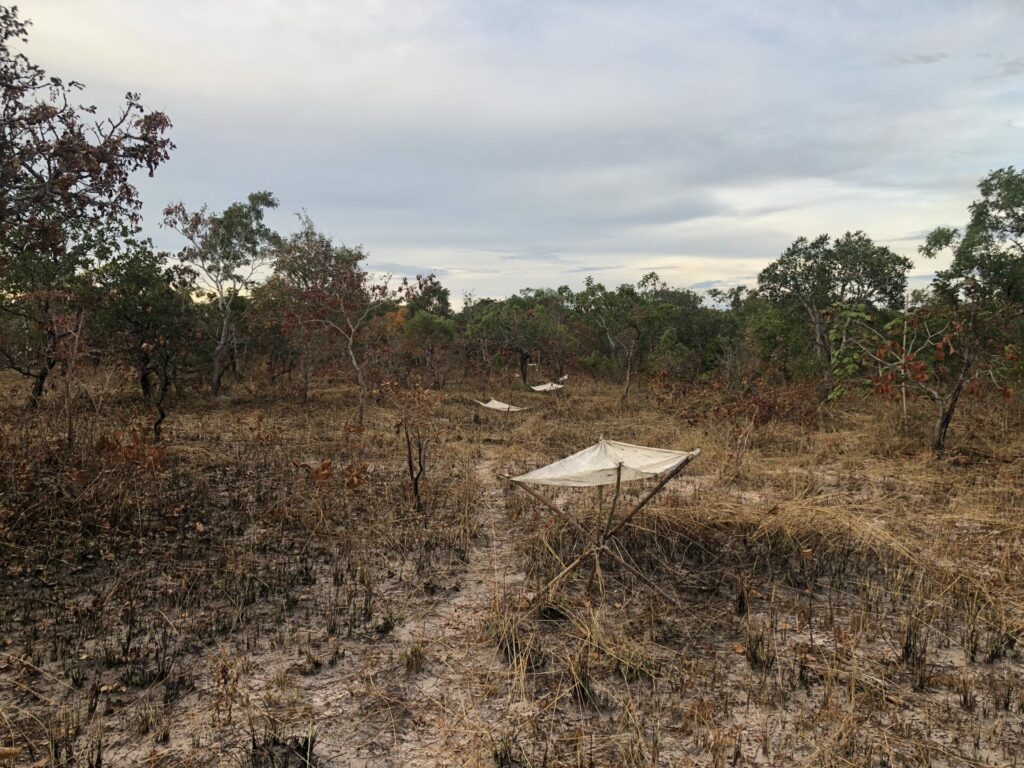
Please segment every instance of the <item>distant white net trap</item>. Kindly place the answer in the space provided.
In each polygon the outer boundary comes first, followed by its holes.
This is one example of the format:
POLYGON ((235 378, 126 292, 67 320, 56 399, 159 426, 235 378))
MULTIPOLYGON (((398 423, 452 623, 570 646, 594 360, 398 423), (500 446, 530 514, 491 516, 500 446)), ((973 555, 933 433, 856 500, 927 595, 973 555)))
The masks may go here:
POLYGON ((539 485, 570 487, 594 487, 615 484, 615 493, 607 519, 595 535, 570 517, 570 522, 590 540, 579 556, 569 562, 548 584, 538 597, 551 594, 569 575, 589 559, 593 558, 595 577, 600 578, 600 555, 606 553, 647 587, 670 602, 675 602, 623 556, 608 545, 657 494, 692 461, 700 455, 700 448, 689 452, 640 446, 614 441, 607 441, 602 438, 597 444, 530 472, 514 477, 501 476, 539 501, 561 517, 566 517, 563 511, 555 502, 528 486, 539 485), (658 477, 660 479, 620 521, 614 521, 621 483, 658 477))
POLYGON ((542 392, 548 392, 557 390, 562 389, 564 385, 552 382, 547 383, 530 387, 533 391, 542 392))
POLYGON ((528 409, 525 407, 519 407, 496 400, 493 398, 486 402, 473 400, 484 408, 505 412, 514 412, 528 409))

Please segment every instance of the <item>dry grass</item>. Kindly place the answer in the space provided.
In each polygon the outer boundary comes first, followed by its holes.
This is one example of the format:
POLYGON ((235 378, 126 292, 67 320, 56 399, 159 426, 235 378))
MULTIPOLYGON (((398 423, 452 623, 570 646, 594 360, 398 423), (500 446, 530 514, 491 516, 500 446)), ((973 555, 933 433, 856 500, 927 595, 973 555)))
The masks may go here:
MULTIPOLYGON (((668 605, 610 559, 601 562, 601 578, 586 570, 558 595, 547 619, 506 605, 520 635, 540 639, 530 653, 555 661, 529 679, 531 696, 560 700, 545 721, 558 750, 532 748, 532 763, 575 764, 572 727, 588 733, 588 757, 599 763, 649 765, 657 763, 859 765, 1011 764, 1018 758, 1024 721, 1024 688, 1019 643, 1024 620, 1021 564, 1022 478, 1020 415, 1011 403, 978 403, 964 419, 970 430, 952 461, 940 463, 909 446, 924 444, 897 430, 890 414, 872 404, 846 403, 846 411, 798 412, 760 424, 752 410, 702 419, 674 418, 671 406, 619 413, 598 399, 579 398, 579 419, 554 425, 537 422, 534 445, 584 446, 596 436, 594 427, 621 440, 705 451, 689 477, 675 484, 620 540, 620 553, 679 600, 668 605)), ((539 588, 583 545, 573 526, 553 522, 520 494, 508 496, 510 516, 533 523, 520 548, 531 580, 539 588)), ((600 495, 592 491, 563 494, 575 517, 597 525, 600 495)), ((509 455, 512 468, 533 466, 544 452, 531 447, 509 455)))
MULTIPOLYGON (((385 390, 371 406, 365 432, 350 425, 356 403, 349 387, 323 386, 306 408, 268 394, 242 392, 233 400, 180 402, 165 426, 167 445, 155 449, 144 440, 143 414, 103 379, 90 402, 26 417, 11 398, 0 433, 0 569, 7 598, 0 610, 0 745, 22 749, 15 764, 70 765, 411 765, 1013 765, 1024 742, 1024 568, 1019 557, 1024 533, 1024 420, 1016 401, 970 402, 955 425, 953 458, 939 463, 921 448, 928 414, 911 410, 907 428, 885 403, 853 401, 819 409, 808 392, 769 393, 741 403, 725 403, 716 391, 642 391, 623 408, 616 388, 576 379, 558 396, 516 395, 532 410, 507 416, 472 409, 466 398, 491 394, 477 391, 416 394, 385 390), (702 457, 618 538, 618 552, 673 599, 667 602, 607 557, 582 570, 547 600, 540 589, 585 543, 576 527, 493 478, 531 468, 589 445, 600 435, 631 442, 703 450, 702 457), (406 415, 430 441, 420 513, 411 494, 404 437, 394 428, 406 415)), ((573 490, 557 499, 584 526, 597 525, 610 494, 573 490)))

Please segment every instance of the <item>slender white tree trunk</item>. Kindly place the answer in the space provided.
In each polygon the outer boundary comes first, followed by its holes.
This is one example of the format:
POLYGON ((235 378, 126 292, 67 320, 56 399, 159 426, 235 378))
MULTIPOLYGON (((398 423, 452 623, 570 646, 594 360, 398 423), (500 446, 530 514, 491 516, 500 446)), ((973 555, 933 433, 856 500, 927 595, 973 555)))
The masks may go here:
POLYGON ((366 395, 366 385, 362 367, 357 358, 354 351, 354 337, 349 335, 347 349, 350 361, 356 373, 359 387, 358 418, 358 425, 363 426, 364 418, 366 395))

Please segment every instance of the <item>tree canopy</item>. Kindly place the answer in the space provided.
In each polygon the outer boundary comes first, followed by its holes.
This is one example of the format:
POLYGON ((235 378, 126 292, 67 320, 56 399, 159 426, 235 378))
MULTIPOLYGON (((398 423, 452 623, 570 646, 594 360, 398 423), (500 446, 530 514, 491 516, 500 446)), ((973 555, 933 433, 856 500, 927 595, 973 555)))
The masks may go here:
POLYGON ((937 227, 920 245, 921 256, 950 258, 928 289, 907 302, 907 277, 913 261, 859 231, 797 238, 758 274, 756 287, 738 286, 704 295, 651 274, 613 286, 587 276, 580 286, 532 287, 505 297, 467 298, 454 310, 450 290, 435 273, 395 277, 375 274, 365 249, 342 245, 324 225, 302 212, 295 232, 280 234, 267 220, 279 200, 269 191, 255 191, 220 211, 177 203, 165 206, 162 224, 181 238, 175 253, 158 252, 142 234, 137 173, 154 173, 173 150, 168 116, 145 108, 134 92, 108 118, 77 102, 81 84, 49 75, 18 50, 30 31, 15 9, 0 6, 0 76, 3 117, 0 130, 0 363, 31 380, 30 404, 38 406, 55 372, 69 375, 83 355, 131 369, 141 396, 159 410, 156 434, 174 390, 204 382, 210 394, 252 377, 253 361, 265 361, 269 382, 290 381, 305 402, 316 376, 351 375, 358 386, 360 422, 374 387, 444 387, 452 376, 485 382, 499 375, 509 387, 578 372, 619 382, 623 403, 645 382, 661 389, 711 384, 731 396, 746 397, 761 386, 809 379, 835 398, 851 391, 855 380, 878 392, 915 390, 939 409, 935 447, 940 450, 961 394, 987 382, 1008 393, 1019 372, 1024 313, 1024 173, 1009 165, 982 177, 963 228, 937 227))

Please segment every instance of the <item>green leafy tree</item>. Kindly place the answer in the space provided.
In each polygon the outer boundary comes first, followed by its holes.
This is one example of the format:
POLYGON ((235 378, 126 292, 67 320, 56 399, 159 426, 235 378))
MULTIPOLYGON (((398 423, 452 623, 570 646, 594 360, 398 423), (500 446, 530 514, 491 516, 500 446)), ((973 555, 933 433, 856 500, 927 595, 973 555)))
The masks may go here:
POLYGON ((852 344, 837 368, 848 378, 855 378, 863 372, 876 395, 905 401, 908 391, 926 397, 935 407, 935 423, 932 434, 932 447, 938 456, 945 452, 948 431, 962 396, 968 390, 980 391, 983 382, 993 384, 1009 394, 1008 381, 1021 373, 1020 347, 1011 341, 1005 315, 996 303, 989 301, 952 302, 940 292, 922 296, 905 312, 885 322, 853 308, 845 312, 855 333, 851 333, 852 344))
POLYGON ((418 370, 424 371, 431 387, 438 389, 443 387, 462 350, 462 339, 458 338, 455 318, 450 306, 449 291, 434 274, 417 276, 415 281, 406 286, 401 305, 387 315, 384 331, 392 352, 389 362, 396 374, 408 384, 413 383, 414 373, 418 370))
POLYGON ((584 289, 575 296, 575 307, 585 322, 598 331, 597 338, 603 340, 611 357, 617 360, 624 377, 621 398, 623 402, 628 398, 635 373, 646 354, 652 351, 662 337, 671 316, 671 305, 661 299, 669 289, 655 273, 648 273, 636 285, 623 284, 613 291, 587 277, 584 289))
POLYGON ((525 319, 537 353, 534 361, 543 366, 550 376, 557 377, 565 373, 570 359, 576 355, 579 347, 577 335, 577 317, 572 308, 574 294, 566 285, 556 289, 527 289, 520 292, 526 311, 525 319))
POLYGON ((400 313, 404 320, 401 324, 402 347, 408 360, 412 365, 420 367, 426 372, 433 388, 438 389, 445 385, 448 375, 455 361, 455 344, 456 340, 455 323, 453 318, 435 314, 427 310, 420 309, 410 314, 409 307, 403 307, 400 313))
POLYGON ((15 48, 28 40, 28 23, 20 19, 15 7, 0 6, 0 169, 0 327, 0 356, 10 367, 33 381, 29 405, 37 406, 52 372, 78 344, 76 333, 84 324, 83 290, 88 288, 81 275, 109 247, 109 243, 137 226, 141 204, 131 178, 136 171, 144 169, 150 173, 167 158, 173 145, 165 136, 171 121, 161 112, 145 112, 138 95, 129 92, 121 109, 107 119, 96 118, 96 108, 75 103, 81 84, 49 76, 15 48))
POLYGON ((294 305, 288 289, 277 275, 271 275, 267 280, 252 289, 252 301, 245 318, 246 329, 256 350, 265 359, 268 383, 273 383, 279 376, 287 376, 290 381, 297 365, 300 370, 299 395, 304 402, 307 397, 308 382, 303 374, 302 355, 303 330, 294 325, 289 314, 294 305))
POLYGON ((89 274, 98 299, 90 320, 94 336, 104 341, 103 347, 110 357, 128 364, 135 370, 141 393, 145 398, 151 396, 153 388, 153 348, 159 340, 186 336, 189 344, 194 341, 194 324, 188 323, 191 313, 191 275, 186 268, 168 266, 162 256, 155 252, 148 241, 131 239, 120 245, 116 252, 89 274))
POLYGON ((163 255, 155 253, 148 241, 127 239, 90 275, 97 300, 95 309, 89 319, 93 335, 101 340, 108 357, 123 362, 134 370, 142 395, 158 412, 153 426, 154 438, 159 442, 171 388, 190 361, 197 331, 196 316, 192 294, 194 274, 180 265, 168 265, 163 255))
POLYGON ((979 183, 980 198, 969 205, 969 223, 961 230, 942 226, 931 232, 920 250, 923 255, 933 257, 948 249, 953 255, 951 266, 937 275, 937 287, 951 297, 962 298, 965 290, 971 290, 976 296, 1024 307, 1024 173, 1011 166, 992 172, 979 183))
POLYGON ((909 259, 873 242, 867 235, 860 231, 847 233, 833 242, 827 234, 811 241, 801 236, 782 255, 758 275, 758 290, 761 295, 803 316, 810 330, 815 352, 830 389, 833 383, 833 360, 847 345, 846 319, 839 311, 846 306, 897 310, 903 306, 906 289, 907 273, 912 265, 909 259))
POLYGON ((528 289, 522 293, 511 296, 501 301, 484 301, 476 304, 472 311, 473 317, 468 326, 467 333, 470 340, 478 342, 487 357, 511 357, 516 362, 522 384, 527 384, 530 365, 542 344, 539 317, 535 311, 536 303, 528 289))
POLYGON ((417 275, 415 283, 410 285, 405 301, 405 305, 409 310, 411 316, 422 310, 428 312, 437 317, 448 318, 453 315, 450 303, 450 291, 440 281, 434 273, 426 275, 417 275))
POLYGON ((721 309, 705 306, 703 297, 691 290, 662 286, 653 288, 647 300, 660 306, 657 318, 665 324, 653 353, 653 361, 659 368, 659 373, 671 374, 676 378, 685 378, 692 381, 712 367, 722 353, 720 344, 723 327, 724 313, 721 309))
POLYGON ((963 230, 941 227, 931 231, 919 251, 929 259, 947 251, 951 256, 951 266, 937 274, 932 293, 908 314, 886 325, 884 344, 878 338, 882 333, 860 318, 860 327, 868 341, 859 345, 864 358, 875 368, 875 390, 887 395, 897 385, 903 394, 908 387, 927 396, 938 408, 932 445, 938 454, 944 451, 947 432, 963 392, 984 382, 1000 384, 1008 394, 1010 381, 1021 372, 1019 351, 1024 340, 1024 174, 1011 167, 993 171, 979 183, 980 197, 969 206, 969 221, 963 230))
POLYGON ((187 245, 176 255, 178 260, 195 271, 199 288, 212 310, 216 324, 209 382, 212 394, 220 394, 223 377, 235 348, 238 308, 243 303, 242 294, 255 286, 258 272, 269 263, 279 238, 264 222, 266 210, 277 206, 277 200, 270 192, 250 193, 246 202, 233 204, 220 214, 211 214, 205 206, 197 211, 189 212, 182 203, 170 205, 164 210, 164 225, 177 232, 187 241, 187 245))
POLYGON ((718 343, 721 349, 717 371, 731 390, 745 396, 759 380, 776 378, 785 383, 813 372, 815 355, 806 330, 806 324, 800 317, 783 306, 746 287, 737 287, 725 292, 716 292, 715 297, 729 308, 723 317, 718 343))

